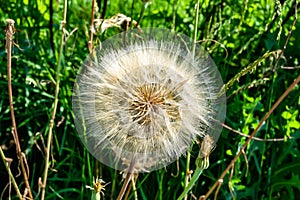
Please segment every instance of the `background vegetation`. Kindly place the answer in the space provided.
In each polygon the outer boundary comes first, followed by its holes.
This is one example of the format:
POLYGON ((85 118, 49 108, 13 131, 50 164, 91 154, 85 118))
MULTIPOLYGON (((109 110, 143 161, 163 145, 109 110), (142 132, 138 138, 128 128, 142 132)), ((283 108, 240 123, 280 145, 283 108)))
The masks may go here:
MULTIPOLYGON (((14 159, 9 166, 23 195, 25 188, 24 178, 20 174, 15 142, 11 133, 12 128, 7 87, 7 54, 5 46, 5 20, 10 18, 15 20, 15 33, 13 39, 14 43, 12 55, 12 80, 15 114, 21 148, 27 159, 29 174, 29 183, 34 197, 40 199, 41 181, 44 173, 47 137, 49 133, 50 121, 54 106, 56 78, 58 72, 60 77, 58 103, 51 144, 50 159, 45 199, 89 199, 92 193, 84 186, 92 184, 93 177, 97 176, 110 183, 106 187, 104 199, 116 199, 122 187, 122 174, 99 163, 90 155, 80 142, 73 122, 71 101, 73 84, 78 70, 89 52, 88 46, 92 8, 91 0, 67 0, 67 8, 66 23, 62 32, 64 1, 52 0, 0 0, 0 16, 1 20, 0 48, 0 144, 6 157, 14 159), (58 58, 62 33, 65 37, 62 57, 58 58), (62 62, 61 70, 57 71, 58 59, 62 62)), ((95 19, 109 19, 118 13, 122 13, 140 23, 140 27, 166 27, 193 37, 194 30, 197 29, 197 39, 211 55, 219 69, 225 83, 229 83, 227 90, 227 115, 225 124, 234 130, 224 129, 215 149, 210 155, 210 167, 204 171, 189 195, 188 199, 197 199, 206 193, 216 181, 245 142, 247 138, 276 101, 300 73, 300 18, 296 19, 299 6, 295 0, 199 0, 199 22, 195 28, 195 9, 196 1, 184 0, 155 0, 145 3, 139 0, 121 1, 96 0, 95 19), (142 18, 141 12, 146 4, 145 10, 142 18)), ((300 90, 297 84, 257 132, 241 156, 236 161, 233 168, 227 173, 217 194, 217 199, 296 199, 300 197, 300 90)), ((176 162, 164 169, 146 174, 139 174, 136 183, 138 199, 175 199, 183 192, 187 163, 186 158, 182 157, 176 162)), ((9 191, 9 179, 3 160, 0 160, 0 199, 17 198, 14 188, 9 191)), ((93 45, 95 46, 108 37, 126 29, 126 26, 108 28, 103 33, 98 29, 94 36, 93 45)), ((199 148, 194 144, 189 169, 194 170, 199 148)), ((134 199, 132 189, 127 199, 134 199)))

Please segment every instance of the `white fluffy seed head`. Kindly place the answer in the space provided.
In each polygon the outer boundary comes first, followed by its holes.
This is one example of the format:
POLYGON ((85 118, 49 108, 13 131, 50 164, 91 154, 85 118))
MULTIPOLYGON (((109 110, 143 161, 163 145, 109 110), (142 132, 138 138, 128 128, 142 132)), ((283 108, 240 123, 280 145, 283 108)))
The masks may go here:
POLYGON ((187 152, 192 142, 198 137, 203 137, 207 134, 211 135, 216 142, 221 130, 220 122, 225 118, 225 100, 224 95, 219 93, 222 83, 219 73, 210 57, 197 45, 193 53, 191 50, 193 45, 190 39, 185 36, 162 29, 157 29, 134 30, 117 35, 103 42, 101 47, 97 47, 94 54, 89 56, 84 63, 75 83, 73 99, 73 109, 76 118, 75 123, 83 143, 94 156, 105 164, 119 170, 129 170, 133 172, 144 172, 154 170, 166 166, 187 152))

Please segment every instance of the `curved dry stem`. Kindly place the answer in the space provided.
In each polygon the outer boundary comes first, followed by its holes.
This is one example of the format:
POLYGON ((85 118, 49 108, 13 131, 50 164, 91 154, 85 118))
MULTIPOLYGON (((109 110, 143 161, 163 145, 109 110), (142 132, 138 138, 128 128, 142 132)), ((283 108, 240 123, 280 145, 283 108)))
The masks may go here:
MULTIPOLYGON (((286 138, 278 138, 264 139, 256 137, 252 137, 253 140, 264 142, 273 142, 286 141, 286 138)), ((222 126, 227 129, 244 137, 250 138, 249 137, 251 136, 246 134, 245 134, 234 129, 223 123, 222 126)), ((288 137, 288 139, 295 139, 292 137, 288 137)))
POLYGON ((90 37, 88 43, 88 48, 90 53, 94 52, 93 51, 93 35, 95 31, 94 24, 94 16, 95 4, 95 0, 92 0, 92 10, 91 17, 90 32, 90 37))
POLYGON ((300 82, 300 74, 297 78, 287 89, 280 97, 266 114, 260 122, 256 129, 254 130, 240 150, 232 160, 230 163, 208 192, 206 194, 204 198, 205 199, 207 199, 209 196, 215 189, 219 184, 219 180, 222 180, 230 169, 234 166, 234 164, 239 157, 246 148, 251 140, 252 140, 254 136, 261 127, 263 124, 269 117, 277 107, 283 100, 292 90, 295 86, 297 84, 300 82))
POLYGON ((7 62, 8 80, 8 85, 9 101, 11 114, 12 126, 12 133, 16 146, 16 150, 21 166, 22 171, 27 191, 28 189, 29 198, 33 200, 33 198, 30 186, 28 179, 29 174, 26 170, 24 162, 27 163, 26 157, 24 156, 23 155, 20 145, 18 135, 17 128, 14 111, 13 102, 11 76, 11 55, 13 40, 12 38, 14 33, 14 20, 10 19, 6 19, 6 42, 7 56, 8 64, 7 62))
POLYGON ((11 180, 16 191, 17 195, 18 196, 20 200, 22 200, 22 196, 19 189, 17 184, 14 178, 14 176, 11 171, 9 165, 9 161, 8 163, 7 159, 4 154, 1 147, 0 146, 0 151, 1 157, 5 165, 7 171, 11 180))

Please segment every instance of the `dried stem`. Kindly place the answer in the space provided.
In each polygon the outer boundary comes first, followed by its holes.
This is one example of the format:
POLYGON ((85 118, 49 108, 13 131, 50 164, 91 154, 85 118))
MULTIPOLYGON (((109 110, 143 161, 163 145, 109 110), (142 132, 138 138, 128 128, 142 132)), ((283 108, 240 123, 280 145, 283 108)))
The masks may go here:
POLYGON ((16 146, 16 150, 18 158, 19 158, 26 187, 28 191, 29 197, 30 199, 34 199, 33 198, 28 179, 29 174, 27 172, 25 165, 26 162, 27 164, 26 158, 22 153, 18 137, 17 127, 16 123, 15 118, 13 103, 12 87, 11 78, 11 54, 13 41, 12 39, 14 32, 14 20, 10 19, 6 19, 6 39, 7 57, 7 61, 8 81, 8 85, 9 101, 11 114, 12 126, 12 133, 16 146))
POLYGON ((0 146, 0 151, 1 157, 5 165, 7 171, 12 182, 15 189, 20 200, 22 200, 22 196, 19 189, 17 184, 14 178, 14 176, 11 171, 9 165, 9 163, 6 158, 3 152, 1 147, 0 146))
POLYGON ((132 171, 133 173, 134 166, 136 162, 135 163, 135 159, 132 159, 132 160, 128 169, 125 180, 124 181, 123 185, 119 194, 117 198, 117 200, 121 200, 123 197, 130 181, 133 174, 132 171))
POLYGON ((254 136, 264 123, 269 117, 277 107, 283 100, 292 90, 295 86, 297 84, 300 82, 300 74, 297 78, 288 88, 280 97, 262 119, 257 127, 252 133, 240 150, 232 160, 231 162, 223 172, 221 175, 211 188, 206 194, 204 199, 207 199, 209 196, 215 189, 219 184, 219 180, 222 180, 230 169, 234 166, 234 164, 239 157, 246 148, 251 140, 252 140, 254 136))
POLYGON ((94 24, 94 16, 95 4, 95 0, 92 0, 92 12, 91 17, 90 32, 90 37, 88 43, 89 52, 92 53, 93 49, 93 35, 95 31, 94 24))
POLYGON ((127 172, 127 174, 121 190, 117 198, 117 200, 121 200, 123 197, 130 181, 131 179, 132 174, 131 172, 127 172))
POLYGON ((62 58, 64 42, 65 35, 63 30, 66 24, 67 6, 67 0, 65 0, 64 3, 64 17, 62 22, 62 33, 61 40, 60 49, 58 57, 57 67, 56 72, 56 79, 55 96, 53 109, 52 114, 49 125, 49 129, 47 141, 46 156, 45 166, 44 173, 43 181, 42 185, 42 189, 41 200, 44 200, 45 196, 46 186, 47 182, 49 159, 50 155, 51 143, 52 139, 54 122, 57 108, 58 102, 59 87, 60 81, 60 73, 62 58))
MULTIPOLYGON (((286 141, 286 138, 279 138, 265 139, 254 137, 251 138, 254 140, 264 142, 273 142, 286 141)), ((246 134, 245 134, 234 129, 225 124, 222 124, 223 127, 233 132, 245 137, 249 138, 251 136, 246 134)), ((293 139, 293 137, 288 137, 288 139, 293 139)))

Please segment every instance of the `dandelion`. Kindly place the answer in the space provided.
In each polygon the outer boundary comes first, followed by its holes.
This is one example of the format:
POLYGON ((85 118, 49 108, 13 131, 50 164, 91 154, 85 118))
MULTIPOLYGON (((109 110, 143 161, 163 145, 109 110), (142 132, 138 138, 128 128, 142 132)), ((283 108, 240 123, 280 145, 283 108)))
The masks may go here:
POLYGON ((101 179, 96 178, 96 180, 93 176, 93 184, 92 188, 91 186, 86 186, 86 188, 92 190, 93 192, 91 198, 91 200, 99 200, 101 199, 101 195, 100 195, 101 193, 103 197, 105 195, 103 191, 105 190, 105 187, 110 183, 104 183, 106 182, 101 179))
POLYGON ((75 116, 75 123, 83 143, 96 158, 108 166, 120 170, 129 170, 133 172, 148 172, 166 166, 186 153, 195 139, 199 137, 204 137, 207 133, 216 141, 219 136, 221 128, 220 124, 225 116, 225 102, 224 94, 220 94, 220 89, 223 84, 219 73, 212 59, 197 45, 193 48, 194 43, 186 36, 163 29, 151 29, 133 30, 119 34, 105 41, 85 61, 76 79, 73 97, 73 109, 75 116))

